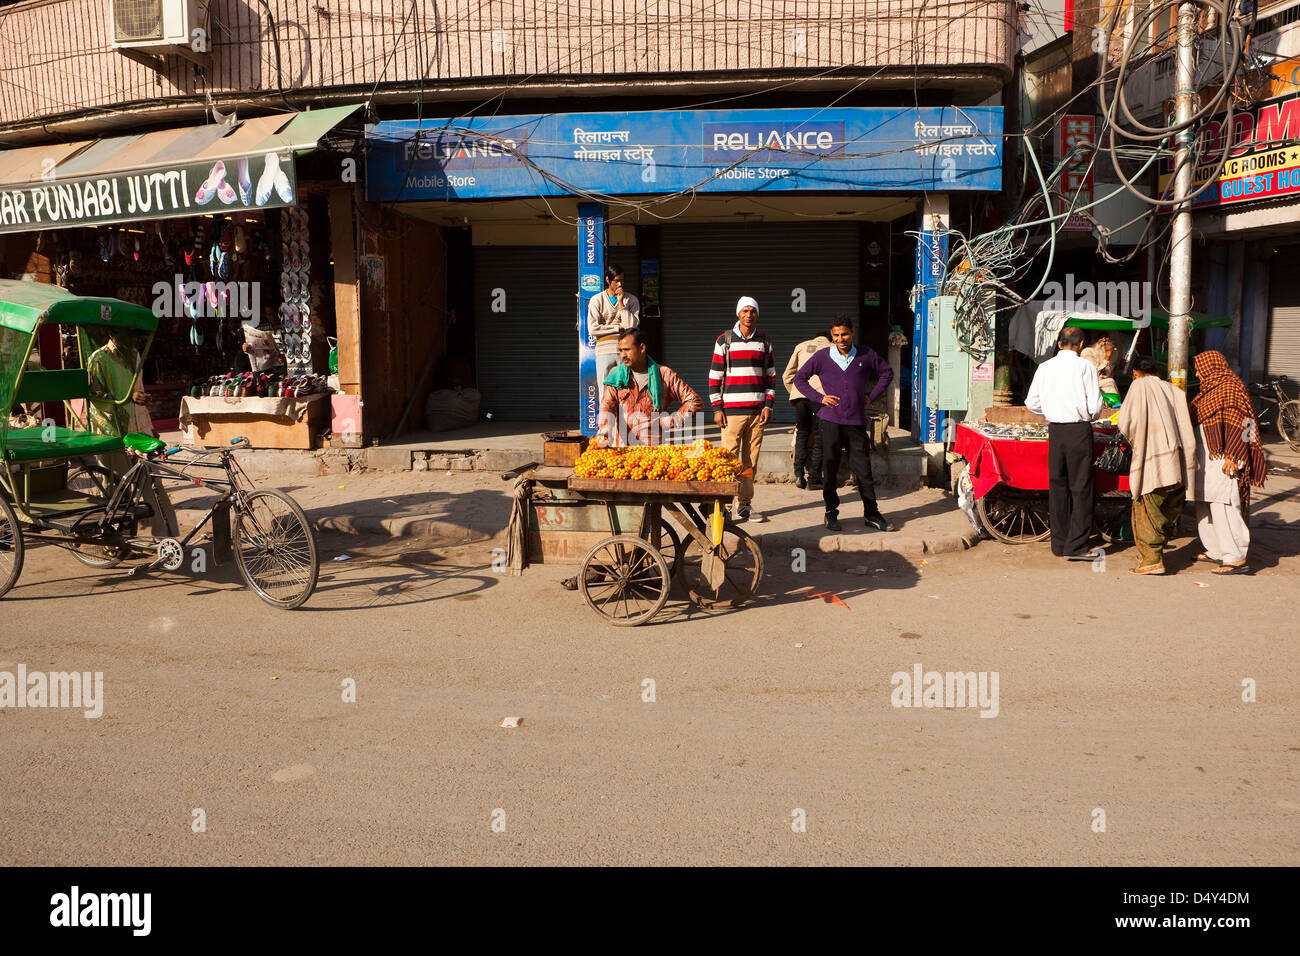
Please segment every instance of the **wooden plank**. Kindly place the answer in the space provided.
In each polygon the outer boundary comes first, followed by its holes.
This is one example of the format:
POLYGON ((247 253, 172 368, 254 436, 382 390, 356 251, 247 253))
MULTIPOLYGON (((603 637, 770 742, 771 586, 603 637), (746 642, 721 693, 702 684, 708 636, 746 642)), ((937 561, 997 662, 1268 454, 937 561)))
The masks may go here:
POLYGON ((354 185, 331 190, 329 197, 329 214, 331 233, 331 246, 334 258, 334 307, 338 342, 339 378, 341 391, 348 394, 361 394, 362 374, 361 329, 360 306, 357 283, 357 252, 355 242, 355 222, 353 205, 354 185))
POLYGON ((311 450, 314 446, 314 436, 329 424, 331 404, 324 398, 309 402, 302 418, 291 422, 285 419, 268 416, 228 415, 196 415, 192 417, 191 442, 202 447, 226 447, 232 439, 247 437, 252 448, 311 450))
POLYGON ((571 531, 560 534, 549 533, 544 534, 535 529, 530 529, 527 533, 527 560, 532 564, 579 565, 588 550, 603 539, 610 537, 609 531, 571 531))
POLYGON ((571 490, 594 492, 630 493, 649 495, 661 495, 668 498, 676 498, 688 495, 696 495, 723 498, 736 496, 741 488, 739 482, 715 482, 586 478, 574 476, 569 479, 568 485, 571 490))

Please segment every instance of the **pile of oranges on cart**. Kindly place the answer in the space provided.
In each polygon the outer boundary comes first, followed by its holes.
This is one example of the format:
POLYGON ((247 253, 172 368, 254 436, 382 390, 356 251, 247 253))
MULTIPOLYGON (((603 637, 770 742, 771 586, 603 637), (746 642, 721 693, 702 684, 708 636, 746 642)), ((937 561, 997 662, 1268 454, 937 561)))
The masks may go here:
POLYGON ((690 446, 678 445, 663 445, 651 447, 603 448, 592 447, 579 456, 574 465, 574 473, 577 477, 634 480, 700 481, 734 481, 741 468, 741 463, 729 449, 712 448, 708 441, 701 439, 690 446))

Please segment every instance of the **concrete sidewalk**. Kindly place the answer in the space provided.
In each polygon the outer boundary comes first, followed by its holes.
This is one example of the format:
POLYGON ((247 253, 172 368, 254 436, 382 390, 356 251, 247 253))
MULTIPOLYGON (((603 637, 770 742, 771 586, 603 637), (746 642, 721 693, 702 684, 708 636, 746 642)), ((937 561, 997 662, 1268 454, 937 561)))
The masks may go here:
MULTIPOLYGON (((265 467, 266 459, 245 454, 241 458, 257 483, 286 489, 299 500, 323 535, 322 560, 349 549, 367 547, 385 540, 407 539, 428 547, 504 547, 514 485, 493 473, 466 470, 372 471, 341 475, 303 476, 265 467)), ((965 550, 981 540, 949 494, 934 488, 905 489, 879 486, 879 505, 898 530, 889 534, 866 530, 862 522, 862 506, 854 487, 841 488, 840 520, 844 531, 836 535, 823 530, 824 510, 821 495, 784 484, 759 484, 753 505, 770 520, 743 525, 767 553, 788 553, 793 548, 824 552, 892 551, 912 557, 965 550)), ((1265 488, 1254 492, 1251 511, 1252 560, 1300 554, 1300 455, 1281 443, 1267 446, 1271 471, 1265 488)), ((1190 511, 1184 529, 1195 533, 1190 511)), ((177 501, 191 497, 181 488, 177 501)), ((1045 543, 1025 547, 1046 548, 1045 543)))
MULTIPOLYGON (((298 477, 346 475, 374 472, 477 472, 500 473, 526 463, 543 459, 543 433, 566 430, 563 422, 501 422, 493 421, 447 432, 411 432, 398 441, 365 448, 325 448, 312 451, 248 450, 241 454, 247 464, 270 472, 298 477)), ((917 489, 924 481, 927 464, 924 448, 903 429, 891 429, 888 454, 872 453, 873 472, 879 486, 904 490, 917 489)), ((759 484, 793 482, 794 426, 774 425, 766 429, 759 465, 759 484)), ((710 425, 702 434, 716 446, 720 443, 719 429, 710 425)), ((162 437, 170 443, 182 443, 181 433, 167 433, 162 437)))
MULTIPOLYGON (((303 505, 320 533, 330 536, 328 551, 362 547, 378 538, 413 539, 435 547, 482 546, 486 548, 504 547, 515 482, 480 472, 437 471, 371 472, 341 476, 285 476, 252 466, 249 472, 258 483, 284 488, 303 505)), ((879 505, 898 530, 891 533, 868 532, 862 522, 862 506, 854 487, 841 488, 840 520, 845 531, 834 535, 823 528, 824 506, 820 492, 801 491, 790 484, 758 485, 754 506, 770 519, 742 526, 769 552, 786 552, 795 547, 824 552, 888 550, 913 556, 962 550, 977 541, 977 534, 957 508, 953 498, 939 489, 879 489, 879 505)))

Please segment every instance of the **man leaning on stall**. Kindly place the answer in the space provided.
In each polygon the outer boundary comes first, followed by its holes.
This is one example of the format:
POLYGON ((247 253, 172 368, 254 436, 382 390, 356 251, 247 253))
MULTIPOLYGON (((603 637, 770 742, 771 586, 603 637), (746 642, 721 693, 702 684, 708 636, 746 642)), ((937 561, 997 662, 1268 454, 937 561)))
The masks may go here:
POLYGON ((1057 355, 1041 364, 1036 371, 1025 402, 1027 408, 1048 420, 1049 496, 1051 550, 1054 555, 1073 560, 1091 560, 1088 547, 1092 529, 1094 507, 1093 434, 1091 424, 1104 406, 1096 366, 1080 356, 1085 334, 1079 327, 1067 326, 1059 333, 1057 355))

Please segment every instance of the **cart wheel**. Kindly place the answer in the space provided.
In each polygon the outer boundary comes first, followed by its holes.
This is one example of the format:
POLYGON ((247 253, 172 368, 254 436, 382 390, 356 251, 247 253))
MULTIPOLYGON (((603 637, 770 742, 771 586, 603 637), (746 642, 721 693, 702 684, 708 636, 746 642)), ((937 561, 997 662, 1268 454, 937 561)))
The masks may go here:
POLYGON ((611 624, 618 626, 635 626, 648 622, 661 610, 667 601, 670 587, 669 568, 664 556, 647 541, 634 535, 619 535, 604 539, 592 547, 584 557, 579 575, 580 589, 588 605, 611 624))
POLYGON ((1044 540, 1050 537, 1050 515, 1047 504, 1047 495, 1043 492, 1021 491, 1000 485, 992 489, 976 502, 977 513, 985 529, 995 538, 1008 544, 1025 544, 1044 540))
POLYGON ((263 600, 277 607, 290 610, 301 606, 313 592, 319 572, 315 542, 310 523, 300 506, 284 492, 272 488, 249 493, 237 501, 237 512, 234 516, 234 537, 236 561, 241 575, 252 590, 263 600))
POLYGON ((661 523, 661 535, 660 550, 669 568, 670 577, 677 575, 684 552, 682 544, 681 535, 675 527, 666 520, 661 523))
POLYGON ((24 557, 24 545, 21 528, 11 507, 4 498, 0 496, 0 596, 4 595, 17 581, 22 569, 24 557))
POLYGON ((728 608, 742 606, 754 597, 763 573, 763 561, 760 549, 749 534, 730 522, 723 524, 722 540, 718 547, 706 549, 694 535, 688 538, 678 570, 678 575, 693 602, 700 606, 728 608))

